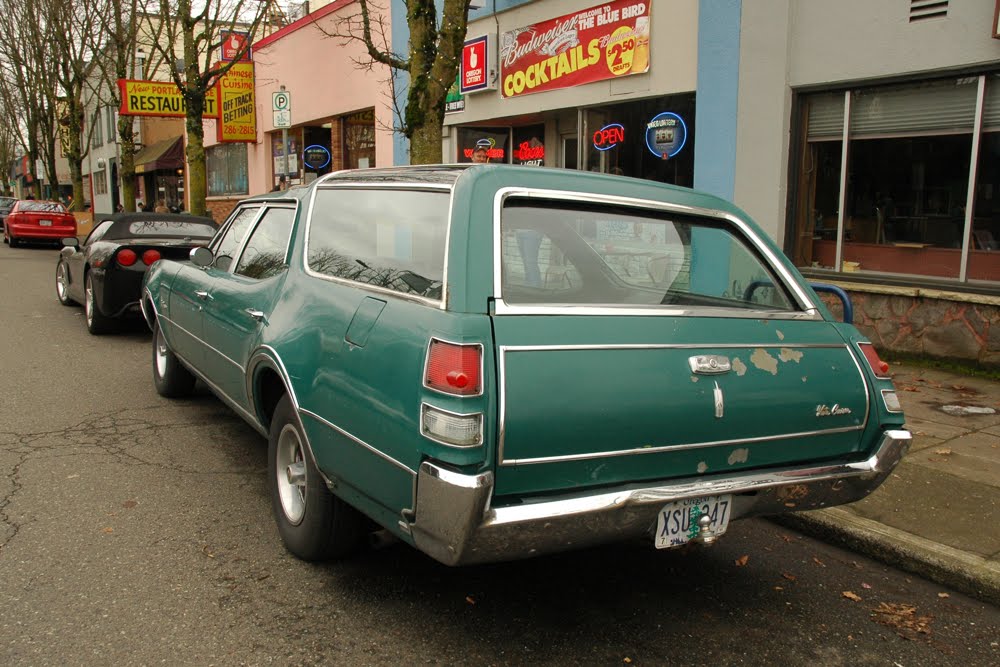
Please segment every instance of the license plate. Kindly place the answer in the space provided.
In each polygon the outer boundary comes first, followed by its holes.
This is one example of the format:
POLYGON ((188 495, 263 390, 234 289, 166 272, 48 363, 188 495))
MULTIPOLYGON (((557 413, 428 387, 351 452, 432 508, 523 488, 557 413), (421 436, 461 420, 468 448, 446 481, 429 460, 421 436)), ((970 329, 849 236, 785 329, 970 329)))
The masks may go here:
POLYGON ((43 219, 39 221, 40 226, 52 226, 52 221, 43 219))
POLYGON ((685 499, 672 502, 663 507, 658 516, 655 538, 655 546, 659 549, 677 547, 686 544, 699 534, 699 519, 706 515, 712 519, 708 529, 715 537, 723 534, 727 529, 731 513, 732 495, 720 495, 685 499))

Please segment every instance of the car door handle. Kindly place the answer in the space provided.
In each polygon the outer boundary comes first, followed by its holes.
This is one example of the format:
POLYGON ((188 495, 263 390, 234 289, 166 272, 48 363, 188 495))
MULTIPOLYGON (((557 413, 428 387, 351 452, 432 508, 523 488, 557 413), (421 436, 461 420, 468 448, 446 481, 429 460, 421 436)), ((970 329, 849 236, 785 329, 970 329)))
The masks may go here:
POLYGON ((195 290, 195 294, 199 299, 206 300, 211 300, 212 298, 208 291, 195 290))
POLYGON ((257 321, 266 323, 266 319, 264 313, 260 311, 248 308, 244 312, 252 318, 257 321))

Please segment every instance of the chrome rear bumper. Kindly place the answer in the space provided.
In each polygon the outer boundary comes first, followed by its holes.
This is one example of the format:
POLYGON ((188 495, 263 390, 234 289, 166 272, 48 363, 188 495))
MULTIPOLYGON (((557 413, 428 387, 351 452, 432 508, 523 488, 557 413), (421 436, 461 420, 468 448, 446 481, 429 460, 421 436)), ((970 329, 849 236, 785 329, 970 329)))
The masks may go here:
POLYGON ((732 518, 808 510, 850 503, 868 495, 880 485, 910 447, 911 434, 904 430, 886 431, 871 457, 852 463, 700 477, 647 486, 641 485, 559 497, 495 508, 490 507, 494 482, 492 471, 471 476, 457 473, 426 461, 419 468, 414 519, 408 527, 417 547, 444 564, 455 565, 517 559, 642 536, 653 531, 659 510, 669 502, 685 498, 733 493, 732 518))

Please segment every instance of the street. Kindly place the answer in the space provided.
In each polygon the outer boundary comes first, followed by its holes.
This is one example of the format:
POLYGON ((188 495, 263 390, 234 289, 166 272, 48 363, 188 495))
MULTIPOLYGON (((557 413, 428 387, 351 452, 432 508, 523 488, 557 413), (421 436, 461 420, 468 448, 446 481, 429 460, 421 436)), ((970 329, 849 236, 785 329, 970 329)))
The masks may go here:
POLYGON ((106 337, 88 335, 80 308, 61 307, 53 289, 57 251, 40 247, 0 248, 0 662, 9 665, 141 664, 252 665, 276 664, 659 665, 983 665, 1000 663, 1000 609, 762 520, 735 522, 715 547, 682 551, 657 551, 648 543, 632 543, 520 562, 452 570, 399 543, 364 552, 349 560, 316 566, 287 554, 274 526, 266 486, 266 441, 205 390, 191 400, 171 401, 157 396, 150 376, 151 336, 140 321, 106 337))

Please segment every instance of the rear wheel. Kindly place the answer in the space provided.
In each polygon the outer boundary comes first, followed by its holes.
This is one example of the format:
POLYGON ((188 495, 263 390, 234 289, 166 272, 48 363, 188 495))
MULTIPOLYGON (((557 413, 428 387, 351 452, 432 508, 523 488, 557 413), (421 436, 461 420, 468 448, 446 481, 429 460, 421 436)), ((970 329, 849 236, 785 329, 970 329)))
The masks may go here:
POLYGON ((365 518, 351 506, 330 492, 312 460, 290 399, 286 393, 279 401, 272 420, 269 439, 268 464, 272 506, 279 532, 287 549, 298 558, 309 561, 321 561, 345 556, 356 549, 364 536, 365 518))
POLYGON ((85 276, 85 292, 84 307, 85 315, 88 331, 94 335, 100 335, 111 331, 113 327, 113 321, 102 313, 96 304, 92 280, 90 273, 85 276))
POLYGON ((195 382, 195 377, 179 360, 167 345, 157 320, 153 322, 153 337, 152 360, 154 385, 158 393, 163 397, 175 398, 187 396, 192 393, 195 382))
POLYGON ((13 248, 18 247, 21 243, 11 234, 10 234, 9 230, 5 225, 5 238, 8 242, 9 246, 13 248))
POLYGON ((56 286, 57 298, 62 305, 69 306, 75 303, 69 296, 68 291, 68 270, 65 263, 60 260, 57 265, 56 274, 56 286))

